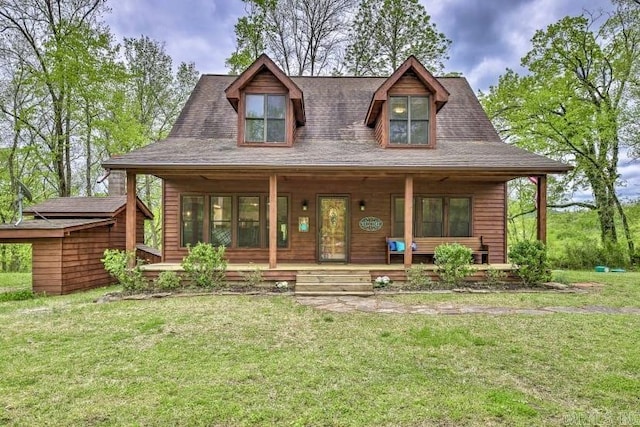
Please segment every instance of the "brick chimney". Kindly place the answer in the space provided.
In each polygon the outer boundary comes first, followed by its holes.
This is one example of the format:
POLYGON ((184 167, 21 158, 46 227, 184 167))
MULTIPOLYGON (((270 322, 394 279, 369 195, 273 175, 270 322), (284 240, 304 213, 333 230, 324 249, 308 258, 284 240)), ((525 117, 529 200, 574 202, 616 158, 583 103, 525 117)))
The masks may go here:
POLYGON ((108 190, 109 196, 120 196, 126 194, 126 171, 122 170, 111 170, 108 179, 108 190))

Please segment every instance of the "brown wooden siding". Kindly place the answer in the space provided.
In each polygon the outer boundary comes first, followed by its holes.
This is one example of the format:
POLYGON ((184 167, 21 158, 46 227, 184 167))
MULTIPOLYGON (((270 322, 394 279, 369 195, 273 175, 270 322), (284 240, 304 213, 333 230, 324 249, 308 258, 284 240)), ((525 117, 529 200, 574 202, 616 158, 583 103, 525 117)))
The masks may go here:
POLYGON ((32 244, 32 288, 35 293, 60 294, 62 286, 62 240, 58 238, 50 239, 39 239, 32 244))
MULTIPOLYGON (((32 243, 32 285, 34 292, 43 292, 56 295, 108 285, 114 281, 104 269, 101 260, 106 249, 125 249, 125 211, 115 217, 116 223, 110 226, 101 226, 73 232, 63 238, 37 239, 32 243)), ((139 243, 143 243, 144 223, 144 214, 138 209, 137 218, 137 237, 139 243)))
POLYGON ((390 96, 397 95, 429 95, 430 93, 421 81, 412 73, 408 73, 403 76, 389 89, 388 93, 390 96))
MULTIPOLYGON (((317 195, 344 195, 350 198, 351 219, 350 224, 350 263, 385 263, 385 237, 392 235, 391 212, 391 200, 393 195, 402 196, 404 192, 404 178, 372 179, 354 178, 350 180, 313 178, 279 178, 278 191, 280 195, 288 195, 290 202, 290 248, 278 250, 278 262, 317 262, 317 195), (384 227, 376 232, 367 232, 359 228, 360 218, 372 216, 382 219, 384 227), (305 233, 298 232, 298 217, 309 216, 309 231, 305 233), (364 199, 367 209, 363 212, 359 211, 359 201, 364 199), (308 210, 302 211, 302 200, 307 200, 308 210)), ((415 194, 434 195, 456 195, 473 197, 473 236, 482 236, 490 251, 490 263, 501 263, 505 261, 504 250, 504 183, 439 182, 415 179, 415 194)), ((187 252, 185 248, 180 248, 180 193, 268 193, 268 176, 261 180, 233 181, 195 180, 165 180, 164 207, 165 211, 164 262, 180 262, 187 252)), ((230 248, 226 251, 230 262, 268 262, 268 249, 246 249, 242 250, 230 248)))

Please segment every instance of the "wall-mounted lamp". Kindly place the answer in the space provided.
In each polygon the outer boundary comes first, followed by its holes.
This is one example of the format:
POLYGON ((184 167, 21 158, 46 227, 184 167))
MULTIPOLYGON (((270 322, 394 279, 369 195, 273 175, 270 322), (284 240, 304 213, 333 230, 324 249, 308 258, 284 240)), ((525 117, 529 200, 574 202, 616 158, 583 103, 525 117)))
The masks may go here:
POLYGON ((307 200, 303 200, 302 203, 302 209, 303 211, 307 211, 308 209, 308 204, 307 200))
POLYGON ((361 211, 365 211, 366 205, 364 200, 361 200, 359 203, 360 212, 361 211))

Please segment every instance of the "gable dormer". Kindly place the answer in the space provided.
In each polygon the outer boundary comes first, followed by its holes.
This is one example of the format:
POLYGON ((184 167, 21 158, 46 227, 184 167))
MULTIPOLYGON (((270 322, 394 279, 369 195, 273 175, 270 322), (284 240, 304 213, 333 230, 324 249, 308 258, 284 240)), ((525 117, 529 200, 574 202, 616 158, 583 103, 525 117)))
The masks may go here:
POLYGON ((296 127, 305 125, 305 118, 303 94, 299 87, 264 53, 224 91, 228 100, 236 111, 238 119, 238 146, 263 146, 267 145, 286 146, 293 145, 296 127))
POLYGON ((372 98, 365 121, 366 126, 375 128, 375 134, 379 144, 384 147, 425 148, 434 148, 436 144, 436 131, 437 113, 448 100, 449 93, 442 85, 414 56, 410 56, 376 91, 372 98))

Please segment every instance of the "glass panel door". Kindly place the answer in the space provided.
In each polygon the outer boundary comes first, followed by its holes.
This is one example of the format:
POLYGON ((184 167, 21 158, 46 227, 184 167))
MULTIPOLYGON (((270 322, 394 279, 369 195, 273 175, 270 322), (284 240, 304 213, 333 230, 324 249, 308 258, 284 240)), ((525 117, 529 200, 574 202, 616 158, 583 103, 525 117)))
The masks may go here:
POLYGON ((348 214, 348 199, 345 197, 320 197, 319 200, 319 261, 330 261, 347 262, 348 214))

